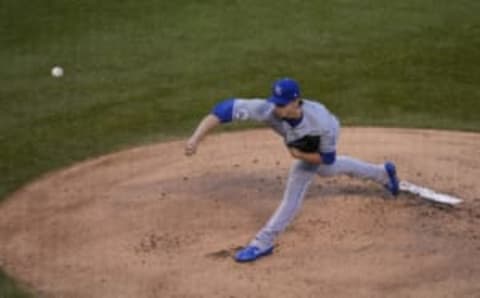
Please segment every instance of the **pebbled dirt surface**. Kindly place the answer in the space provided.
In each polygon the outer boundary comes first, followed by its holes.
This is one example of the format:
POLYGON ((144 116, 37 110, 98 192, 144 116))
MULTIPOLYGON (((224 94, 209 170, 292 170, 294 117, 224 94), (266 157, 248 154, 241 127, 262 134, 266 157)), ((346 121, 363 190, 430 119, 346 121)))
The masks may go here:
POLYGON ((274 254, 253 264, 237 264, 231 259, 234 251, 249 241, 268 219, 279 204, 291 160, 280 139, 270 131, 258 130, 214 135, 206 139, 195 156, 188 158, 183 155, 183 141, 158 144, 129 150, 90 160, 44 176, 21 189, 0 205, 0 264, 6 271, 36 290, 39 297, 347 297, 480 297, 480 183, 480 134, 421 130, 366 128, 345 128, 341 134, 339 152, 377 163, 387 159, 396 161, 400 178, 446 193, 465 198, 464 204, 454 208, 433 205, 411 195, 401 194, 395 201, 377 184, 345 177, 317 178, 310 188, 300 214, 279 240, 274 254))

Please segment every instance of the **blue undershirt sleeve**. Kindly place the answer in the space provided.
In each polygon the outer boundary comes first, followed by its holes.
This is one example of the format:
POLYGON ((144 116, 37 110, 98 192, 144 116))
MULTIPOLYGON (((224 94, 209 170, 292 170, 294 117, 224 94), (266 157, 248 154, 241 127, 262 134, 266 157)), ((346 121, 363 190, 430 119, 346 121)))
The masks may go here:
POLYGON ((235 99, 233 98, 229 98, 216 104, 214 108, 212 109, 211 113, 218 117, 220 119, 221 123, 227 123, 232 121, 233 115, 233 108, 235 99))
POLYGON ((320 153, 323 163, 327 165, 330 165, 334 163, 336 159, 336 152, 334 151, 332 152, 324 153, 320 153))

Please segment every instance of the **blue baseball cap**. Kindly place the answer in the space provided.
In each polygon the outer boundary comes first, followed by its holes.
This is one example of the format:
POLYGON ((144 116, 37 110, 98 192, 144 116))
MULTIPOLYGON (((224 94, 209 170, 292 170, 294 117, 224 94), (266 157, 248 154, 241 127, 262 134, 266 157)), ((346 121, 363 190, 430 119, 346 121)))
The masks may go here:
POLYGON ((288 78, 278 79, 273 85, 272 88, 272 96, 267 100, 276 105, 283 106, 293 101, 300 96, 300 89, 298 84, 295 80, 288 78))

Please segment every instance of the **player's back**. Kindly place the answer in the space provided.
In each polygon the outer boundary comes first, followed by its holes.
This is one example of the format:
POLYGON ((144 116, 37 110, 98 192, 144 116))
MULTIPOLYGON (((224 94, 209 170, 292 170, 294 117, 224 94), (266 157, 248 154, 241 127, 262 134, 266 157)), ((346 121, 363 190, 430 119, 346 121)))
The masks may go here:
POLYGON ((304 134, 317 134, 321 135, 333 133, 338 130, 339 123, 336 117, 321 103, 309 100, 303 100, 303 107, 302 105, 303 115, 304 119, 303 120, 302 127, 298 127, 306 130, 304 134))

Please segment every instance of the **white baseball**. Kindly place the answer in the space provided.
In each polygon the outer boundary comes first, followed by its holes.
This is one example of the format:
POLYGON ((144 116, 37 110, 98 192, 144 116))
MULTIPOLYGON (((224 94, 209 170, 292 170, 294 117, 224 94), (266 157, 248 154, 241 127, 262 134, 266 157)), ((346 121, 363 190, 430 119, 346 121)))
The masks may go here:
POLYGON ((59 66, 54 66, 56 67, 53 67, 51 71, 51 75, 54 77, 62 77, 64 73, 64 72, 63 68, 59 66))

